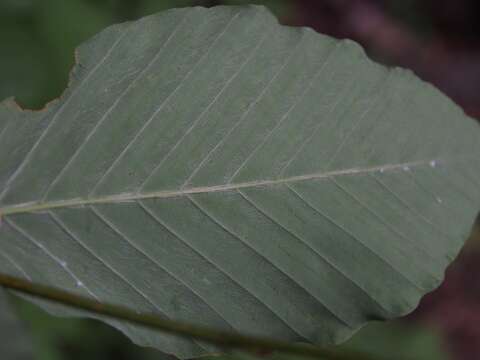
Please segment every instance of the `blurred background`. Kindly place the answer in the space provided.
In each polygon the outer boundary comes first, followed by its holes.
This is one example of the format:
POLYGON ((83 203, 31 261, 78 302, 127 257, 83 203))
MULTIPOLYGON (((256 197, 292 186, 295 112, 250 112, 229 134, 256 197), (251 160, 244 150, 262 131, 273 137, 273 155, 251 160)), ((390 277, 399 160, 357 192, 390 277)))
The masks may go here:
MULTIPOLYGON (((373 59, 385 64, 410 68, 420 77, 434 84, 455 101, 471 116, 480 118, 480 0, 274 0, 266 1, 120 0, 0 0, 0 100, 13 95, 23 107, 37 109, 61 94, 68 81, 68 74, 74 61, 74 48, 83 41, 110 24, 134 19, 169 8, 196 5, 240 4, 255 3, 268 6, 284 24, 310 26, 318 31, 339 38, 351 38, 362 44, 373 59)), ((366 327, 344 346, 386 356, 393 354, 421 360, 471 360, 480 359, 480 279, 480 231, 476 229, 463 252, 447 272, 446 281, 439 289, 425 297, 417 310, 406 318, 387 324, 374 324, 366 327)), ((110 359, 121 360, 136 360, 165 359, 169 358, 153 350, 136 347, 116 331, 95 321, 54 318, 23 301, 15 300, 15 305, 33 339, 36 358, 42 360, 110 359)))

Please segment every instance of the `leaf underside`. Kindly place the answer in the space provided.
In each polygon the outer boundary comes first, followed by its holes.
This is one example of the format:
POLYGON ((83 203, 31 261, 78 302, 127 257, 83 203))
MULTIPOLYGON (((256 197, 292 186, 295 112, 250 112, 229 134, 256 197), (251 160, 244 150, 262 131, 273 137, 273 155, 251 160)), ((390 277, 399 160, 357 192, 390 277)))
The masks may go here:
MULTIPOLYGON (((368 320, 395 318, 412 310, 424 294, 439 285, 445 269, 458 252, 480 207, 480 127, 440 92, 405 70, 385 68, 371 62, 357 44, 320 35, 309 29, 280 26, 264 7, 179 8, 133 22, 111 26, 80 47, 70 85, 62 97, 39 112, 20 110, 10 98, 0 104, 0 271, 135 309, 224 329, 325 345, 343 341, 368 320)), ((135 341, 184 358, 215 352, 211 346, 166 335, 105 318, 135 341)), ((66 315, 72 311, 41 303, 52 311, 66 315)))

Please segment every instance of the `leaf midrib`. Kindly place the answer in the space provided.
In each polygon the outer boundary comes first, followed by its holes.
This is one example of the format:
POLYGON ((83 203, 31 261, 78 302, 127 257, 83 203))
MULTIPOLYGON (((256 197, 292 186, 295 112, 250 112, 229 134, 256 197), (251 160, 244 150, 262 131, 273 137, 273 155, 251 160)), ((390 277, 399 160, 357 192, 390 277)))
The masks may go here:
MULTIPOLYGON (((170 198, 194 194, 208 193, 229 191, 248 188, 272 186, 311 180, 333 178, 337 176, 341 176, 379 172, 395 171, 401 169, 409 171, 412 168, 426 165, 429 166, 435 166, 441 162, 445 164, 445 159, 434 159, 430 159, 407 162, 396 164, 388 164, 362 168, 354 168, 338 170, 294 176, 281 179, 261 180, 211 186, 195 187, 178 190, 167 190, 145 193, 125 193, 112 195, 102 196, 95 198, 75 198, 64 200, 41 202, 30 202, 21 204, 11 205, 0 209, 0 217, 7 215, 33 212, 59 208, 87 205, 115 203, 158 198, 170 198)), ((456 156, 457 159, 461 157, 456 156)))

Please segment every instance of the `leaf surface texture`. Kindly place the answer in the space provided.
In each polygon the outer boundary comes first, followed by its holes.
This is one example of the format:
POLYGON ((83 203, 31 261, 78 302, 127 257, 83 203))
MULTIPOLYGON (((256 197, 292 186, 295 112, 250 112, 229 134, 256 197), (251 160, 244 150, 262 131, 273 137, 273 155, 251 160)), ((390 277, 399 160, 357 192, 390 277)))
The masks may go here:
MULTIPOLYGON (((393 318, 411 312, 423 294, 437 287, 468 234, 480 206, 480 126, 437 90, 405 70, 385 68, 370 61, 358 45, 350 41, 337 41, 308 29, 281 26, 264 7, 242 7, 188 8, 168 11, 136 21, 109 27, 79 48, 69 87, 61 98, 39 112, 21 111, 10 98, 0 104, 0 255, 11 260, 0 261, 0 270, 112 303, 214 327, 291 340, 307 340, 321 345, 343 341, 368 320, 393 318)), ((138 342, 186 358, 216 351, 211 346, 168 336, 116 321, 104 319, 138 342)))

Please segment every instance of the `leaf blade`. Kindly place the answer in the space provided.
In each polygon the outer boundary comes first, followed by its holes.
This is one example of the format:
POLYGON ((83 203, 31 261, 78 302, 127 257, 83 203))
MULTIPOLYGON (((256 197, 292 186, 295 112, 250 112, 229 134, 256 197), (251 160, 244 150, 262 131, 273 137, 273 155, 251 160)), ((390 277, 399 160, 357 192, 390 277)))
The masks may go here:
MULTIPOLYGON (((220 7, 174 10, 135 22, 111 27, 81 47, 71 86, 62 98, 38 114, 17 110, 11 100, 0 105, 2 179, 0 240, 4 254, 14 259, 33 280, 146 311, 234 330, 294 340, 308 340, 322 344, 341 341, 368 320, 396 317, 412 310, 423 294, 438 286, 446 266, 457 253, 470 228, 480 204, 480 189, 477 181, 480 128, 440 93, 403 70, 387 69, 372 63, 358 46, 349 41, 339 42, 307 30, 279 26, 270 14, 258 7, 220 7)), ((136 342, 187 358, 214 350, 113 321, 136 342)))

